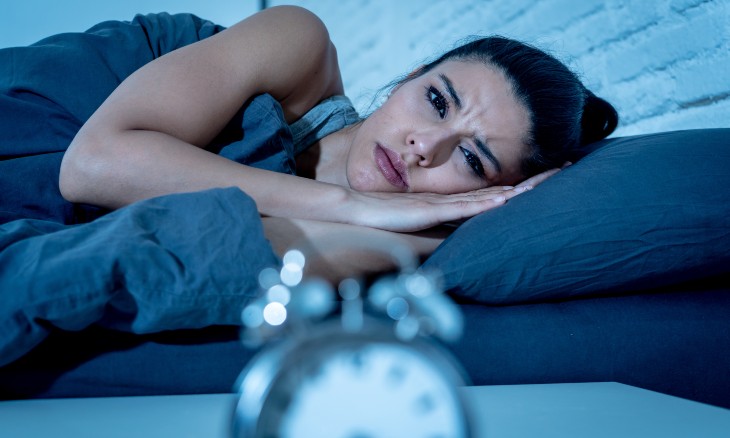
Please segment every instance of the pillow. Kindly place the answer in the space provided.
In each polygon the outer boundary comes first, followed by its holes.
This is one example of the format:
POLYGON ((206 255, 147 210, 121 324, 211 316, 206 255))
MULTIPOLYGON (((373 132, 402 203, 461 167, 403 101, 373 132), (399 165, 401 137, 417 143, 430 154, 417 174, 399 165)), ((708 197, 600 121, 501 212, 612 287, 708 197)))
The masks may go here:
POLYGON ((424 263, 423 268, 442 271, 445 289, 457 296, 492 304, 512 303, 645 290, 726 273, 730 264, 730 129, 706 129, 669 132, 603 140, 585 157, 532 190, 513 198, 504 206, 481 214, 464 223, 424 263))

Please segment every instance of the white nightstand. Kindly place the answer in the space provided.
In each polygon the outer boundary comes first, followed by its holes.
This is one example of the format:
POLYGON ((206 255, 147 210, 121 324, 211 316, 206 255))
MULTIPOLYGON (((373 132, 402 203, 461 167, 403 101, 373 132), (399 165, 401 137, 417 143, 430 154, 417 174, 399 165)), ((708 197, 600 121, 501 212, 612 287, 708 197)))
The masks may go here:
MULTIPOLYGON (((477 435, 491 438, 512 437, 643 437, 724 437, 730 437, 730 411, 617 383, 579 383, 567 384, 491 386, 462 388, 478 414, 476 419, 477 435)), ((32 400, 0 402, 0 436, 5 438, 26 437, 201 437, 210 438, 227 437, 235 396, 231 394, 203 395, 32 400)))

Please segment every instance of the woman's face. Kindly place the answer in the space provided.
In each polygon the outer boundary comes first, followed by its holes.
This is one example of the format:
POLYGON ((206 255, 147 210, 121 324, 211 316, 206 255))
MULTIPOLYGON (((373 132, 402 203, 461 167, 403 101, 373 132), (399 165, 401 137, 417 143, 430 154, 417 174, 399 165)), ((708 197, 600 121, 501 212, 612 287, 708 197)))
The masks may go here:
POLYGON ((430 71, 397 87, 384 104, 360 125, 354 135, 347 159, 346 174, 350 186, 357 191, 459 193, 495 185, 512 185, 524 178, 520 171, 522 159, 528 154, 525 139, 530 128, 529 115, 526 108, 514 96, 509 82, 500 70, 482 63, 467 61, 446 61, 430 71))

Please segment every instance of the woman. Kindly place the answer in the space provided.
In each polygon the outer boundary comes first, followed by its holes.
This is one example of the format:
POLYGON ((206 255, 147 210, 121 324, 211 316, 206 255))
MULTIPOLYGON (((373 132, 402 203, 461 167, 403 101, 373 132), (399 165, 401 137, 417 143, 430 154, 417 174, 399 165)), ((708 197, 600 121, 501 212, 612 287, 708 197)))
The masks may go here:
POLYGON ((343 93, 336 52, 321 21, 301 7, 276 7, 260 12, 225 30, 190 15, 140 15, 131 22, 105 22, 84 33, 55 36, 28 47, 0 50, 0 219, 0 321, 8 321, 0 336, 0 365, 21 356, 44 338, 51 326, 75 331, 94 323, 118 329, 142 332, 240 323, 240 307, 259 292, 255 273, 277 261, 274 253, 305 240, 322 256, 309 272, 335 279, 389 268, 390 261, 363 255, 357 248, 319 249, 322 238, 338 231, 350 235, 407 239, 419 255, 427 256, 446 236, 434 227, 467 218, 499 205, 550 176, 574 150, 610 134, 618 122, 614 108, 588 91, 560 62, 526 45, 500 38, 478 40, 451 51, 395 83, 386 102, 365 120, 359 120, 343 93), (259 131, 271 124, 273 135, 258 138, 259 131))
POLYGON ((547 177, 550 172, 512 188, 517 183, 563 163, 567 151, 609 135, 618 121, 613 108, 587 91, 567 69, 548 56, 514 42, 498 39, 464 46, 415 71, 396 84, 386 102, 368 118, 327 135, 297 157, 297 173, 305 178, 243 166, 205 150, 244 103, 257 94, 268 93, 280 103, 287 123, 293 123, 321 101, 344 93, 335 50, 320 19, 298 7, 275 7, 254 15, 218 35, 179 49, 142 67, 121 84, 80 130, 62 161, 59 186, 66 200, 115 209, 141 199, 172 193, 235 185, 254 198, 262 216, 297 221, 297 228, 317 227, 304 221, 323 221, 403 232, 424 230, 446 222, 464 219, 496 206, 547 177))
MULTIPOLYGON (((511 40, 495 38, 473 41, 418 69, 394 85, 386 102, 367 119, 359 122, 345 102, 347 116, 297 148, 295 176, 244 165, 215 154, 229 122, 253 97, 266 93, 280 103, 285 123, 294 123, 323 101, 341 108, 345 101, 336 52, 320 19, 302 8, 289 6, 269 8, 220 33, 197 23, 195 43, 151 39, 148 45, 172 45, 160 53, 181 47, 152 61, 130 61, 129 72, 112 72, 125 81, 74 93, 98 104, 72 114, 82 125, 72 142, 62 159, 57 187, 35 190, 44 194, 58 190, 74 209, 74 218, 63 222, 85 221, 85 204, 113 210, 139 200, 172 193, 196 191, 216 187, 237 186, 254 199, 274 246, 281 250, 302 236, 314 241, 320 232, 331 233, 335 228, 376 234, 376 229, 406 233, 420 254, 427 255, 444 237, 412 233, 473 216, 494 207, 545 179, 563 164, 569 152, 611 133, 618 121, 614 108, 588 91, 562 64, 541 52, 511 40)), ((81 60, 58 73, 61 82, 84 71, 94 81, 95 67, 81 60)), ((113 63, 129 53, 103 53, 102 64, 113 63)), ((77 97, 69 91, 69 97, 46 96, 49 101, 72 101, 77 97)), ((83 50, 109 52, 116 47, 107 45, 83 50)), ((61 197, 45 202, 69 209, 61 197)), ((53 160, 46 175, 56 176, 57 163, 53 160)), ((14 201, 7 196, 6 203, 25 204, 26 200, 14 201)), ((102 27, 92 37, 98 37, 109 30, 102 27)), ((35 178, 38 166, 31 166, 35 178)))

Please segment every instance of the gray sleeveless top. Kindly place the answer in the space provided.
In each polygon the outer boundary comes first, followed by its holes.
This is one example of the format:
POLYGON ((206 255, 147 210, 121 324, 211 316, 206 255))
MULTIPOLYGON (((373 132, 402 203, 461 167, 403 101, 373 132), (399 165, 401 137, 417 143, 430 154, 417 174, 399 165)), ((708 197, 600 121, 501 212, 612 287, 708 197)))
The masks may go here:
POLYGON ((299 119, 290 125, 290 129, 292 134, 294 147, 294 154, 297 155, 324 137, 347 126, 360 121, 360 117, 354 108, 350 100, 346 96, 338 95, 329 98, 319 103, 299 119))

